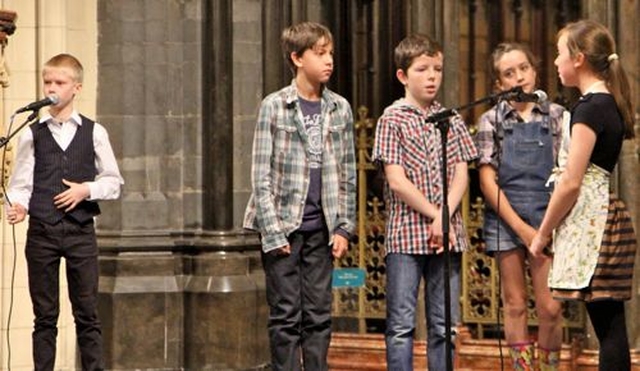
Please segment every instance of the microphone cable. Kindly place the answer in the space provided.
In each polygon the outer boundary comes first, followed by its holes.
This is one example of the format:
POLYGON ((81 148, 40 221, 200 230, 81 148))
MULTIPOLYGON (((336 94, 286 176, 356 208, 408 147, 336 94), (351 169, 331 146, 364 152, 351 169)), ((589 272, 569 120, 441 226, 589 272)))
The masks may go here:
MULTIPOLYGON (((11 371, 11 352, 10 329, 13 311, 15 286, 15 279, 17 263, 17 250, 16 231, 15 224, 11 224, 12 234, 12 249, 13 253, 12 264, 10 279, 10 290, 6 332, 7 342, 7 370, 11 371)), ((7 193, 4 177, 8 142, 3 147, 2 152, 0 170, 0 174, 2 177, 0 181, 4 197, 10 208, 12 203, 7 193)), ((9 139, 14 120, 16 114, 14 113, 10 118, 7 133, 7 137, 9 139)))
POLYGON ((496 192, 497 199, 496 204, 496 248, 495 257, 498 276, 497 278, 498 290, 496 309, 496 325, 497 329, 498 345, 500 364, 500 370, 504 371, 504 363, 501 328, 502 328, 500 307, 502 290, 502 279, 500 261, 500 235, 501 217, 500 219, 501 192, 500 179, 499 174, 502 161, 502 143, 504 135, 504 129, 501 122, 499 122, 499 105, 504 100, 499 100, 496 105, 495 115, 494 120, 496 127, 497 140, 495 140, 497 157, 496 182, 497 189, 496 192), (498 129, 498 124, 501 127, 498 129))

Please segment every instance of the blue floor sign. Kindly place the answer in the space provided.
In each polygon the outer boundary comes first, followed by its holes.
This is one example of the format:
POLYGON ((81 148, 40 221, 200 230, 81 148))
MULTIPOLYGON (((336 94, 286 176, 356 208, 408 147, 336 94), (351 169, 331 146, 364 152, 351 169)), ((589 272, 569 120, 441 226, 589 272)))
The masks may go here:
POLYGON ((365 270, 358 268, 336 268, 333 272, 332 282, 333 288, 358 287, 364 287, 365 281, 365 270))

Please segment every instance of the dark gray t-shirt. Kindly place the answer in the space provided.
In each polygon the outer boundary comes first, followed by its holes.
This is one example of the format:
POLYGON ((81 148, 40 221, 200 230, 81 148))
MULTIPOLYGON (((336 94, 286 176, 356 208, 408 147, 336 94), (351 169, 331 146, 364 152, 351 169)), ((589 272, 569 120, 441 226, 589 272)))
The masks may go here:
POLYGON ((322 172, 321 168, 322 164, 322 136, 321 113, 321 102, 305 100, 299 97, 299 102, 304 122, 305 129, 309 140, 309 145, 307 155, 310 165, 310 180, 308 192, 305 205, 302 223, 299 230, 304 231, 315 231, 325 227, 324 217, 322 211, 321 198, 322 172))

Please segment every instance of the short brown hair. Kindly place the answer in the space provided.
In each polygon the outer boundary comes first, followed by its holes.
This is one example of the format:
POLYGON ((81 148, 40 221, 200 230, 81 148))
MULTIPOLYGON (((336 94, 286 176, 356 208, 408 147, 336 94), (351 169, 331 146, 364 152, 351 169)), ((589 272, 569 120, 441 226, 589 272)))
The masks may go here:
POLYGON ((442 52, 442 48, 440 44, 428 36, 420 34, 414 34, 403 39, 396 47, 394 51, 394 60, 397 68, 402 70, 406 73, 416 57, 423 55, 433 57, 442 52))
POLYGON ((491 55, 489 68, 491 77, 493 82, 496 82, 500 80, 500 72, 498 68, 498 64, 501 58, 507 53, 514 51, 519 51, 524 54, 536 73, 538 71, 540 64, 539 60, 527 45, 515 42, 504 42, 497 45, 491 55))
POLYGON ((282 31, 281 40, 282 50, 285 58, 293 74, 295 75, 297 71, 296 67, 291 59, 291 53, 296 53, 296 55, 301 56, 306 50, 310 49, 320 40, 324 40, 326 44, 333 44, 333 38, 329 29, 323 25, 313 22, 303 22, 289 27, 282 31))
POLYGON ((75 57, 69 54, 63 53, 55 56, 49 59, 44 65, 43 74, 47 67, 59 68, 57 67, 65 67, 69 68, 73 71, 74 75, 73 77, 76 82, 81 83, 83 82, 83 67, 79 60, 75 57))

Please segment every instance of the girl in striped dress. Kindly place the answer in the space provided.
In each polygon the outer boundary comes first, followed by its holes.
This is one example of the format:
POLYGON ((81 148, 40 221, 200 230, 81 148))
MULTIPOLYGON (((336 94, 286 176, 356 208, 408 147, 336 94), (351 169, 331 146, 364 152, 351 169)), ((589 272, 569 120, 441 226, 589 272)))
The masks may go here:
POLYGON ((624 139, 633 137, 633 110, 628 80, 617 54, 614 39, 605 27, 593 21, 584 20, 566 25, 558 34, 556 64, 562 85, 579 88, 582 96, 572 110, 569 125, 570 137, 561 147, 555 188, 541 225, 529 248, 533 256, 540 256, 551 241, 553 232, 553 261, 549 277, 549 285, 555 298, 566 300, 583 300, 600 344, 599 359, 599 370, 616 371, 630 370, 630 357, 625 322, 624 300, 630 299, 636 243, 632 222, 622 201, 609 194, 610 175, 617 163, 624 139))

